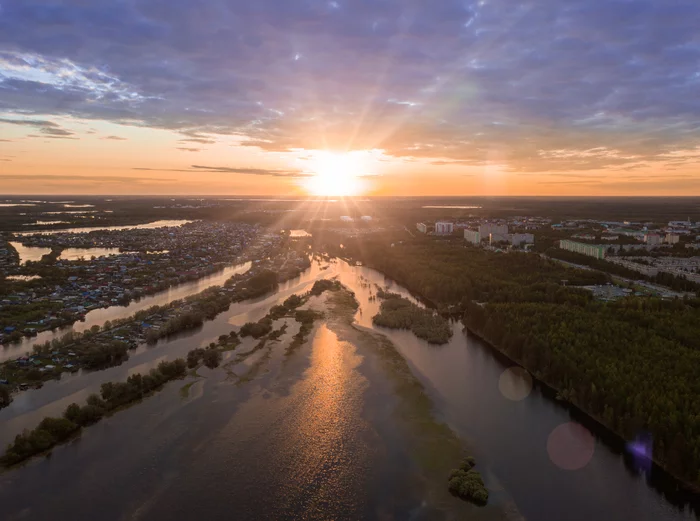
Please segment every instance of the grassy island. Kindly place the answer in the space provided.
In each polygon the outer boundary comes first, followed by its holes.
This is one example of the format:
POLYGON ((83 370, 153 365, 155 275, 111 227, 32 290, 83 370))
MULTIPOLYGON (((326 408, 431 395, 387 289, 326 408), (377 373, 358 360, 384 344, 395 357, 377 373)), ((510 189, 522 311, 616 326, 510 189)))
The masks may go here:
POLYGON ((430 310, 422 308, 397 294, 387 292, 380 290, 377 296, 383 300, 380 307, 380 312, 373 319, 374 325, 395 329, 409 329, 418 337, 432 344, 446 344, 452 336, 452 330, 447 320, 430 310))

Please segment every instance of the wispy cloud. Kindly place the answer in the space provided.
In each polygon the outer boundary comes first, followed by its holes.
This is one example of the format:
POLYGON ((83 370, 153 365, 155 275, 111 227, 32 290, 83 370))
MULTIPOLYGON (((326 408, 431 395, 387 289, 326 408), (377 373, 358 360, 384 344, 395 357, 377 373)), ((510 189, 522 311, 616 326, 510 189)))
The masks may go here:
POLYGON ((68 175, 32 174, 0 174, 0 183, 3 181, 35 181, 59 183, 64 182, 71 182, 73 181, 90 184, 119 183, 167 183, 175 180, 171 178, 167 178, 119 176, 101 176, 97 177, 93 176, 68 175))
POLYGON ((257 0, 253 3, 212 0, 202 3, 178 1, 122 2, 91 0, 89 10, 80 2, 3 2, 0 33, 0 110, 22 112, 24 117, 1 118, 0 123, 56 128, 47 118, 65 116, 177 131, 184 143, 213 144, 219 136, 237 137, 241 143, 267 151, 310 149, 383 149, 389 156, 426 159, 440 165, 500 165, 517 172, 618 170, 665 164, 670 153, 682 154, 696 146, 700 117, 697 29, 700 7, 698 0, 573 1, 550 0, 426 1, 338 2, 340 8, 305 0, 257 0))
POLYGON ((124 141, 128 139, 126 138, 114 135, 110 135, 108 136, 102 137, 101 139, 109 140, 124 141))
POLYGON ((165 171, 176 172, 199 173, 218 173, 239 174, 265 176, 278 177, 309 177, 313 175, 309 173, 298 170, 284 170, 256 168, 234 167, 207 166, 201 165, 193 165, 188 169, 165 169, 138 167, 132 170, 145 171, 165 171))

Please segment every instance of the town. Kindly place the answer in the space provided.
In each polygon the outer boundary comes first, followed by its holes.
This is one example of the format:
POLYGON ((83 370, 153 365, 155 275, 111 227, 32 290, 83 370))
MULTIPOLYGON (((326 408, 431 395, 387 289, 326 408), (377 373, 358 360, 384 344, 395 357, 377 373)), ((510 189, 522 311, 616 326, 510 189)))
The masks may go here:
POLYGON ((667 298, 674 298, 690 295, 700 289, 700 257, 695 254, 700 248, 700 222, 693 222, 689 219, 662 224, 650 222, 613 221, 588 219, 555 221, 551 218, 517 216, 507 219, 489 219, 477 218, 416 223, 416 228, 420 233, 440 237, 462 236, 467 243, 496 252, 523 251, 541 254, 589 270, 591 262, 586 257, 596 260, 595 269, 617 275, 607 287, 588 287, 599 299, 607 300, 624 297, 634 293, 638 295, 651 294, 667 298))
POLYGON ((115 305, 125 305, 144 296, 164 291, 175 285, 200 279, 236 262, 244 262, 256 254, 256 249, 249 248, 261 234, 260 228, 252 225, 233 223, 215 223, 199 221, 178 226, 150 229, 106 230, 78 233, 33 234, 10 237, 6 234, 0 246, 0 273, 6 278, 0 287, 0 312, 4 317, 0 343, 10 343, 45 330, 61 327, 82 319, 90 310, 115 305), (39 260, 22 260, 17 251, 18 247, 23 252, 39 249, 39 260), (68 248, 79 249, 80 255, 77 259, 63 259, 60 254, 68 248), (103 249, 109 249, 109 254, 101 255, 103 249), (100 256, 89 255, 96 250, 100 256))

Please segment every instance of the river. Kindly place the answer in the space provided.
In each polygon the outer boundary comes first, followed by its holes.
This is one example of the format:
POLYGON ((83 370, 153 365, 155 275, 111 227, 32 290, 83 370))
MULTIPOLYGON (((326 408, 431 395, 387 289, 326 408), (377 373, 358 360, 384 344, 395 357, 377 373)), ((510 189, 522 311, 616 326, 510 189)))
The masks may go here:
POLYGON ((112 306, 105 308, 98 308, 87 313, 84 321, 78 321, 71 325, 52 331, 48 330, 40 333, 34 337, 26 337, 19 343, 4 345, 0 351, 0 361, 4 361, 18 356, 30 350, 34 344, 53 340, 62 336, 69 332, 82 332, 96 325, 101 326, 107 321, 111 321, 128 317, 141 310, 157 305, 163 305, 182 298, 199 293, 212 286, 221 285, 232 276, 244 273, 251 268, 251 261, 227 267, 220 271, 194 281, 172 286, 168 289, 133 301, 126 306, 112 306))
MULTIPOLYGON (((181 396, 180 383, 170 383, 163 392, 88 429, 77 442, 55 449, 51 458, 39 460, 0 476, 0 502, 9 519, 71 518, 132 519, 185 519, 200 512, 205 519, 232 518, 240 519, 275 518, 277 503, 280 494, 294 504, 293 512, 306 514, 305 519, 330 518, 379 518, 383 504, 401 495, 388 494, 393 482, 384 466, 377 478, 375 459, 383 461, 394 442, 387 427, 367 430, 357 400, 364 399, 364 409, 381 408, 362 388, 376 388, 361 377, 367 364, 351 345, 340 350, 332 335, 321 327, 302 355, 285 359, 279 349, 270 348, 225 371, 204 369, 187 397, 181 396), (304 502, 305 493, 319 499, 320 504, 304 502), (248 385, 241 385, 241 375, 253 375, 248 385)), ((616 446, 601 432, 581 426, 569 410, 523 376, 481 341, 465 333, 455 322, 453 339, 445 346, 431 346, 405 331, 382 330, 393 342, 426 387, 438 413, 469 446, 492 493, 512 497, 523 517, 530 521, 597 520, 670 521, 695 518, 688 508, 676 507, 628 465, 616 446)), ((161 360, 182 356, 195 346, 205 345, 247 321, 259 319, 290 294, 304 292, 316 279, 336 276, 355 293, 360 305, 355 322, 368 329, 380 303, 371 298, 376 283, 408 297, 410 293, 372 269, 334 260, 326 270, 314 262, 311 269, 282 285, 277 293, 252 301, 236 304, 197 331, 135 350, 124 365, 104 371, 70 375, 18 396, 8 408, 0 411, 0 446, 24 428, 32 428, 46 415, 57 415, 71 402, 81 402, 103 382, 123 379, 130 373, 147 371, 161 360)), ((408 505, 398 500, 387 518, 409 519, 408 505)), ((403 461, 400 450, 388 458, 398 474, 403 461)), ((672 479, 658 482, 666 495, 675 492, 672 479)), ((233 353, 247 350, 253 344, 248 340, 233 353)))
POLYGON ((133 225, 110 226, 96 227, 84 227, 61 229, 35 230, 24 232, 13 232, 17 237, 41 234, 78 233, 87 233, 95 231, 113 231, 139 229, 154 229, 164 227, 178 227, 188 223, 195 222, 190 220, 161 220, 148 223, 133 225))

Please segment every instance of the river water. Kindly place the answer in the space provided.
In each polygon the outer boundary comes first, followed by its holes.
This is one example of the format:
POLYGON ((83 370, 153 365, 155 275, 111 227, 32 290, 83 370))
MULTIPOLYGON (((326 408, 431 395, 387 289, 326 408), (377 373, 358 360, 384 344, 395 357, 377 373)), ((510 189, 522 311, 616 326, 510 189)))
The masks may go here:
POLYGON ((106 226, 100 227, 84 227, 61 229, 35 230, 24 232, 13 232, 17 236, 25 236, 41 234, 77 233, 87 233, 95 231, 113 231, 137 229, 152 229, 164 227, 178 227, 194 221, 188 220, 161 220, 137 225, 106 226))
POLYGON ((251 267, 251 262, 247 262, 227 267, 220 271, 192 282, 188 282, 173 286, 168 289, 134 301, 126 306, 111 306, 107 308, 98 308, 87 313, 84 320, 54 331, 44 331, 33 337, 26 337, 19 343, 4 345, 0 351, 0 361, 4 361, 18 356, 30 350, 34 344, 47 342, 60 337, 69 332, 82 332, 96 325, 102 326, 105 322, 129 317, 138 311, 154 306, 158 306, 199 293, 212 286, 221 285, 233 275, 246 273, 251 267))
MULTIPOLYGON (((360 410, 378 410, 390 400, 356 370, 366 365, 353 346, 339 346, 331 331, 320 327, 304 353, 286 358, 279 347, 261 351, 226 370, 199 370, 202 375, 183 398, 179 383, 170 383, 163 392, 88 429, 77 442, 55 449, 51 458, 39 460, 0 476, 0 502, 8 519, 188 519, 195 515, 206 519, 342 519, 409 519, 411 494, 406 490, 404 501, 391 487, 405 459, 388 426, 369 429, 360 410)), ((445 346, 431 346, 405 331, 380 330, 392 340, 432 396, 436 411, 470 447, 491 491, 511 497, 528 521, 595 520, 671 521, 695 518, 688 508, 674 506, 640 474, 631 470, 616 446, 580 424, 566 408, 515 371, 489 348, 454 324, 454 337, 445 346)), ((139 347, 124 365, 99 372, 70 375, 18 396, 8 408, 0 411, 0 446, 24 428, 33 428, 44 416, 59 414, 70 402, 81 402, 103 382, 121 380, 129 374, 146 371, 162 360, 185 355, 193 347, 205 345, 245 322, 263 317, 271 306, 308 289, 316 279, 336 276, 355 293, 360 305, 355 322, 369 329, 380 303, 372 298, 378 284, 409 297, 409 293, 374 270, 335 261, 326 269, 316 263, 301 276, 282 285, 277 293, 254 301, 238 303, 199 330, 152 346, 139 347)), ((666 495, 674 491, 669 478, 660 484, 666 495)), ((254 345, 249 339, 226 359, 254 345)), ((282 343, 295 333, 293 322, 282 343)))

